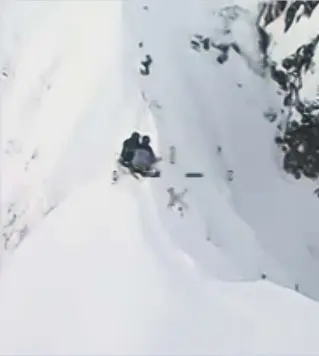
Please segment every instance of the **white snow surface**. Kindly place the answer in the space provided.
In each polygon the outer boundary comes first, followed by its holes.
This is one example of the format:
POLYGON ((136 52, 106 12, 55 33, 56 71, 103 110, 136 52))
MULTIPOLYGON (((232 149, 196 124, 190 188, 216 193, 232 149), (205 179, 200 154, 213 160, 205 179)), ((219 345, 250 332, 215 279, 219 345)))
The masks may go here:
MULTIPOLYGON (((258 354, 319 354, 319 238, 316 217, 319 201, 312 195, 310 183, 289 181, 280 170, 273 142, 276 127, 264 119, 263 112, 269 107, 281 107, 274 84, 257 76, 240 57, 232 56, 224 66, 216 65, 214 53, 199 53, 191 49, 189 42, 194 33, 215 30, 205 3, 191 0, 177 0, 168 4, 159 0, 137 1, 67 1, 59 2, 9 1, 0 3, 0 67, 7 74, 0 77, 1 158, 1 223, 4 232, 9 219, 6 213, 10 205, 17 215, 3 252, 0 280, 0 354, 64 355, 111 354, 167 355, 258 354), (134 130, 149 134, 155 151, 163 157, 161 178, 137 181, 124 173, 117 184, 111 184, 111 174, 122 142, 134 130), (178 212, 167 208, 169 186, 178 192, 188 188, 184 201, 190 206, 182 218, 178 212), (153 60, 148 77, 139 75, 140 62, 149 53, 153 60), (192 179, 183 177, 186 171, 204 172, 204 178, 192 179), (168 163, 170 145, 176 146, 176 165, 168 163), (227 181, 227 172, 234 170, 234 181, 227 181)), ((246 23, 243 33, 255 34, 246 23)), ((224 3, 216 1, 216 8, 224 3)))

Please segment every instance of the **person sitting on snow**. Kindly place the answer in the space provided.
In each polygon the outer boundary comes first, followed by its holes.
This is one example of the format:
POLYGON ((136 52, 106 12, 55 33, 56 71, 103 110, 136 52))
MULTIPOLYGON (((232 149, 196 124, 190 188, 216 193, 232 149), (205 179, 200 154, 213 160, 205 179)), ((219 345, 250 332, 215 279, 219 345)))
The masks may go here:
POLYGON ((137 132, 133 132, 130 138, 126 139, 123 143, 122 150, 120 156, 119 162, 123 165, 125 166, 129 166, 130 165, 134 155, 135 150, 140 147, 140 134, 137 132))
POLYGON ((156 157, 153 150, 150 145, 150 137, 148 136, 143 136, 142 141, 138 148, 134 150, 134 155, 131 162, 131 167, 134 171, 139 173, 142 174, 147 174, 147 172, 151 171, 153 167, 152 167, 154 163, 156 163, 160 158, 156 157))

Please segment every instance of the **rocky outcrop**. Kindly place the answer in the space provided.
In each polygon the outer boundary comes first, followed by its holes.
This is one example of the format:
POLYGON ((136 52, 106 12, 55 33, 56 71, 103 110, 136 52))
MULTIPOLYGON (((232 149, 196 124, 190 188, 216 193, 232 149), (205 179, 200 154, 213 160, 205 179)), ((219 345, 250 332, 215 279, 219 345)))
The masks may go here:
POLYGON ((305 77, 310 74, 315 74, 316 68, 315 55, 318 50, 319 36, 319 32, 306 43, 300 44, 294 51, 284 58, 277 62, 272 59, 272 54, 269 50, 269 46, 271 42, 271 36, 267 32, 267 26, 280 17, 284 19, 285 25, 283 30, 285 34, 290 30, 294 24, 299 22, 302 17, 306 17, 310 18, 319 3, 318 1, 297 1, 293 2, 283 1, 278 1, 260 4, 260 11, 257 23, 259 34, 261 50, 264 55, 270 69, 270 74, 272 78, 278 85, 280 89, 284 94, 282 105, 288 109, 287 125, 281 135, 275 138, 275 142, 282 150, 284 154, 283 164, 283 168, 287 173, 291 174, 297 179, 304 177, 316 180, 319 176, 319 96, 311 98, 305 98, 300 94, 305 84, 305 77))
POLYGON ((261 27, 265 27, 282 15, 285 23, 284 32, 288 31, 294 22, 298 22, 303 16, 310 17, 315 9, 319 3, 319 1, 269 1, 267 2, 261 2, 259 5, 260 9, 257 23, 258 22, 261 27))
MULTIPOLYGON (((303 19, 311 19, 314 13, 319 10, 319 1, 271 1, 259 3, 258 8, 257 18, 249 11, 237 5, 233 6, 226 6, 214 12, 215 20, 221 24, 218 30, 218 36, 213 37, 196 33, 191 40, 191 47, 197 51, 211 51, 216 53, 216 62, 222 65, 228 61, 230 55, 235 54, 245 61, 248 67, 261 77, 271 77, 278 87, 278 93, 282 99, 282 105, 281 114, 286 114, 286 125, 279 125, 282 129, 280 134, 274 141, 283 152, 283 169, 298 179, 304 176, 316 180, 319 176, 319 82, 317 93, 314 97, 304 97, 303 91, 307 85, 304 81, 316 73, 315 55, 319 53, 319 24, 317 33, 303 43, 297 43, 295 48, 284 58, 274 60, 272 50, 276 45, 276 32, 272 33, 270 28, 274 21, 284 21, 283 34, 287 34, 303 19), (237 35, 235 24, 242 21, 241 25, 251 29, 252 38, 242 38, 237 35), (245 44, 256 40, 256 46, 250 48, 245 44), (254 47, 257 54, 252 51, 254 47)), ((276 113, 268 113, 263 115, 271 122, 275 122, 280 115, 276 113)), ((307 26, 306 20, 303 26, 307 26)))

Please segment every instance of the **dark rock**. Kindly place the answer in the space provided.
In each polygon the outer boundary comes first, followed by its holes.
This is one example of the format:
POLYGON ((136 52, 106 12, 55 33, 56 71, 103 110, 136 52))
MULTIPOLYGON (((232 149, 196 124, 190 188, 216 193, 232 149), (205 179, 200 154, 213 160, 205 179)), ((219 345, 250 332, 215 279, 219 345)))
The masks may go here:
POLYGON ((202 40, 203 49, 206 50, 206 51, 210 49, 210 39, 208 38, 204 38, 206 39, 202 40))
POLYGON ((304 1, 304 15, 308 17, 310 17, 315 8, 318 6, 319 2, 319 1, 304 1))
POLYGON ((223 54, 219 55, 216 59, 216 60, 219 64, 223 64, 224 62, 228 60, 228 55, 226 54, 223 54))
POLYGON ((282 90, 286 91, 288 88, 288 80, 287 76, 285 72, 279 69, 277 69, 275 64, 272 64, 270 67, 270 74, 273 80, 274 80, 278 83, 282 90))
POLYGON ((231 43, 230 46, 237 54, 241 55, 242 53, 242 52, 238 44, 236 43, 231 43))
POLYGON ((200 51, 200 43, 194 40, 191 40, 191 46, 194 50, 199 51, 200 51))
POLYGON ((266 2, 262 3, 262 13, 264 14, 264 18, 265 26, 266 26, 272 22, 280 16, 285 9, 287 5, 287 1, 277 1, 275 2, 266 2))
POLYGON ((146 55, 146 59, 145 60, 141 62, 141 64, 143 67, 144 68, 140 69, 140 73, 145 76, 148 76, 150 73, 150 66, 152 62, 152 59, 150 55, 146 55))
POLYGON ((261 26, 257 25, 257 28, 259 36, 259 40, 258 42, 260 50, 263 55, 266 55, 267 53, 268 48, 270 43, 270 37, 267 33, 261 26))
POLYGON ((278 114, 274 110, 270 108, 271 109, 269 109, 263 113, 264 117, 268 119, 269 122, 273 122, 276 121, 278 114))
POLYGON ((260 5, 260 11, 258 22, 260 25, 263 21, 264 27, 266 27, 275 20, 282 15, 285 10, 286 12, 284 18, 285 24, 284 28, 284 32, 288 32, 293 23, 298 21, 304 16, 310 17, 317 5, 318 5, 318 1, 273 1, 271 2, 262 2, 260 5))
POLYGON ((300 7, 303 3, 303 1, 293 1, 289 7, 286 13, 285 20, 285 25, 284 32, 287 32, 290 28, 295 18, 295 16, 300 7))
POLYGON ((283 141, 282 137, 276 136, 275 139, 275 143, 280 144, 284 143, 284 139, 283 141))

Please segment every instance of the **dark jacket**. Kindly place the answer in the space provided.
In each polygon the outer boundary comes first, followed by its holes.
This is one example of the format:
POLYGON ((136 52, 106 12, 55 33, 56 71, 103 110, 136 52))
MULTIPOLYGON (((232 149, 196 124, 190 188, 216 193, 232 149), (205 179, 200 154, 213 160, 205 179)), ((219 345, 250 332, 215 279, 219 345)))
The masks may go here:
POLYGON ((140 144, 138 140, 135 140, 131 138, 127 139, 123 142, 123 144, 121 154, 121 158, 125 161, 130 161, 132 158, 134 154, 134 150, 138 148, 139 148, 140 144))

